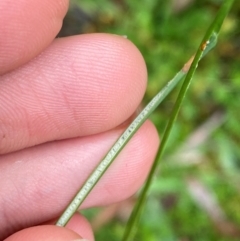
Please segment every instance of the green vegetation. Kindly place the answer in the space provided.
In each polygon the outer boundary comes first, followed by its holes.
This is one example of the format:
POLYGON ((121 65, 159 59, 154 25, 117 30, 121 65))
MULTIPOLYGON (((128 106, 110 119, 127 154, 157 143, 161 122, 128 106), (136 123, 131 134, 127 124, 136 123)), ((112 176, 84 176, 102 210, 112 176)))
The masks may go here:
MULTIPOLYGON (((153 185, 140 225, 136 240, 197 240, 239 240, 240 234, 240 147, 240 116, 239 112, 240 94, 240 43, 239 26, 240 3, 235 0, 235 5, 223 25, 217 47, 200 64, 194 78, 194 82, 187 95, 172 134, 158 175, 153 185)), ((216 14, 219 4, 223 1, 215 0, 199 0, 192 1, 182 9, 176 7, 178 1, 150 0, 138 1, 134 0, 112 1, 108 0, 91 1, 72 1, 72 16, 70 20, 74 22, 74 14, 79 14, 74 9, 81 6, 83 18, 79 19, 84 23, 81 28, 76 30, 80 32, 105 32, 126 35, 141 51, 146 61, 149 73, 149 83, 144 102, 147 103, 166 82, 174 75, 196 50, 207 28, 216 14)), ((111 220, 105 225, 101 226, 96 233, 96 240, 121 240, 127 215, 121 217, 116 211, 111 220)), ((178 93, 177 88, 151 117, 158 129, 161 137, 178 93)), ((98 210, 90 210, 85 213, 93 220, 103 212, 98 210)), ((124 212, 124 204, 118 208, 124 212)), ((126 202, 126 205, 131 206, 131 202, 126 202)))

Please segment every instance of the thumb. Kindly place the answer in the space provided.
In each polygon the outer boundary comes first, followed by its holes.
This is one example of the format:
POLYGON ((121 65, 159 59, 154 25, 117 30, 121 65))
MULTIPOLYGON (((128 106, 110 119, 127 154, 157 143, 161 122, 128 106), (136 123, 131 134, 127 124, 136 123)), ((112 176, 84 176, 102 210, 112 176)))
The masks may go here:
POLYGON ((45 225, 41 226, 37 226, 24 229, 12 235, 3 241, 27 241, 25 240, 34 241, 78 241, 83 240, 81 241, 86 241, 86 239, 82 239, 78 234, 73 231, 66 228, 64 228, 52 225, 45 225))

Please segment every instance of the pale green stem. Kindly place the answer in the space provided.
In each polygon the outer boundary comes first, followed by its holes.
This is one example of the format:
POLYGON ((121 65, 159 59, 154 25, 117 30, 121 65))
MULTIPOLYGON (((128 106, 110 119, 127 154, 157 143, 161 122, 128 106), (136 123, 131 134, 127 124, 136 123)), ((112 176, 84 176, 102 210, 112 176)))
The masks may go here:
POLYGON ((149 116, 158 106, 177 84, 185 75, 190 65, 189 64, 184 66, 184 68, 176 74, 174 78, 168 82, 166 86, 157 94, 141 112, 132 122, 129 126, 118 139, 100 163, 85 182, 79 191, 65 210, 55 225, 59 226, 65 226, 72 216, 77 210, 82 203, 104 173, 123 148, 128 142, 131 138, 146 120, 149 116))
MULTIPOLYGON (((176 74, 174 78, 170 81, 168 83, 150 102, 143 110, 134 120, 118 139, 100 163, 85 182, 79 191, 65 210, 55 225, 59 226, 65 226, 70 219, 77 210, 82 203, 101 177, 105 172, 114 160, 131 138, 146 120, 149 116, 157 107, 176 85, 186 74, 188 70, 191 63, 187 63, 183 69, 176 74)), ((198 51, 196 55, 198 59, 196 63, 196 56, 195 59, 195 66, 192 71, 192 75, 196 67, 198 62, 202 56, 206 54, 216 44, 217 38, 217 34, 212 31, 210 35, 208 31, 209 36, 203 40, 201 47, 201 51, 198 51)))

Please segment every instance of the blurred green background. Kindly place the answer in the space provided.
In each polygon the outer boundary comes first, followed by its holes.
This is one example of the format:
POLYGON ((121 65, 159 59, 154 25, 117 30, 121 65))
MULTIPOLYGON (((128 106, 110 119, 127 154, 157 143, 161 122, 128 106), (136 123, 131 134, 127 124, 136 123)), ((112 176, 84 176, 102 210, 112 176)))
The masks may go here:
MULTIPOLYGON (((153 241, 157 240, 172 241, 201 241, 216 240, 221 241, 240 240, 240 89, 240 1, 236 1, 222 28, 217 47, 201 62, 185 100, 167 147, 163 162, 153 185, 139 228, 136 240, 141 241, 153 241)), ((140 1, 134 0, 71 0, 71 5, 59 36, 96 32, 104 32, 127 36, 140 50, 145 58, 149 75, 148 87, 143 102, 144 106, 183 65, 195 52, 207 28, 213 19, 222 1, 218 0, 144 0, 140 1)), ((136 198, 132 197, 125 202, 105 208, 88 210, 83 212, 91 221, 96 234, 96 240, 121 240, 125 225, 136 198)), ((161 136, 177 96, 179 86, 173 92, 155 112, 151 117, 158 129, 161 136)))

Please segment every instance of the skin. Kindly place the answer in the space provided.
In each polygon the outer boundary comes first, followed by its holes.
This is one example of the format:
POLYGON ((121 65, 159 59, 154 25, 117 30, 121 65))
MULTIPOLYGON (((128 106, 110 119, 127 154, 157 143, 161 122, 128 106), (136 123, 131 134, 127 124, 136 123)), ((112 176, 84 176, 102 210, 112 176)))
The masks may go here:
MULTIPOLYGON (((59 216, 86 178, 117 138, 123 131, 139 105, 145 92, 147 81, 147 72, 143 58, 135 46, 128 40, 120 36, 105 34, 90 34, 58 39, 54 39, 61 27, 62 21, 67 11, 69 2, 65 0, 9 0, 0 2, 0 121, 0 168, 1 172, 0 187, 0 240, 14 241, 29 240, 57 240, 64 241, 85 238, 91 241, 94 240, 93 233, 87 220, 78 213, 71 219, 66 228, 62 228, 51 225, 59 216)), ((80 208, 108 205, 128 198, 141 186, 153 162, 159 141, 156 129, 151 122, 147 121, 122 152, 80 208)))

